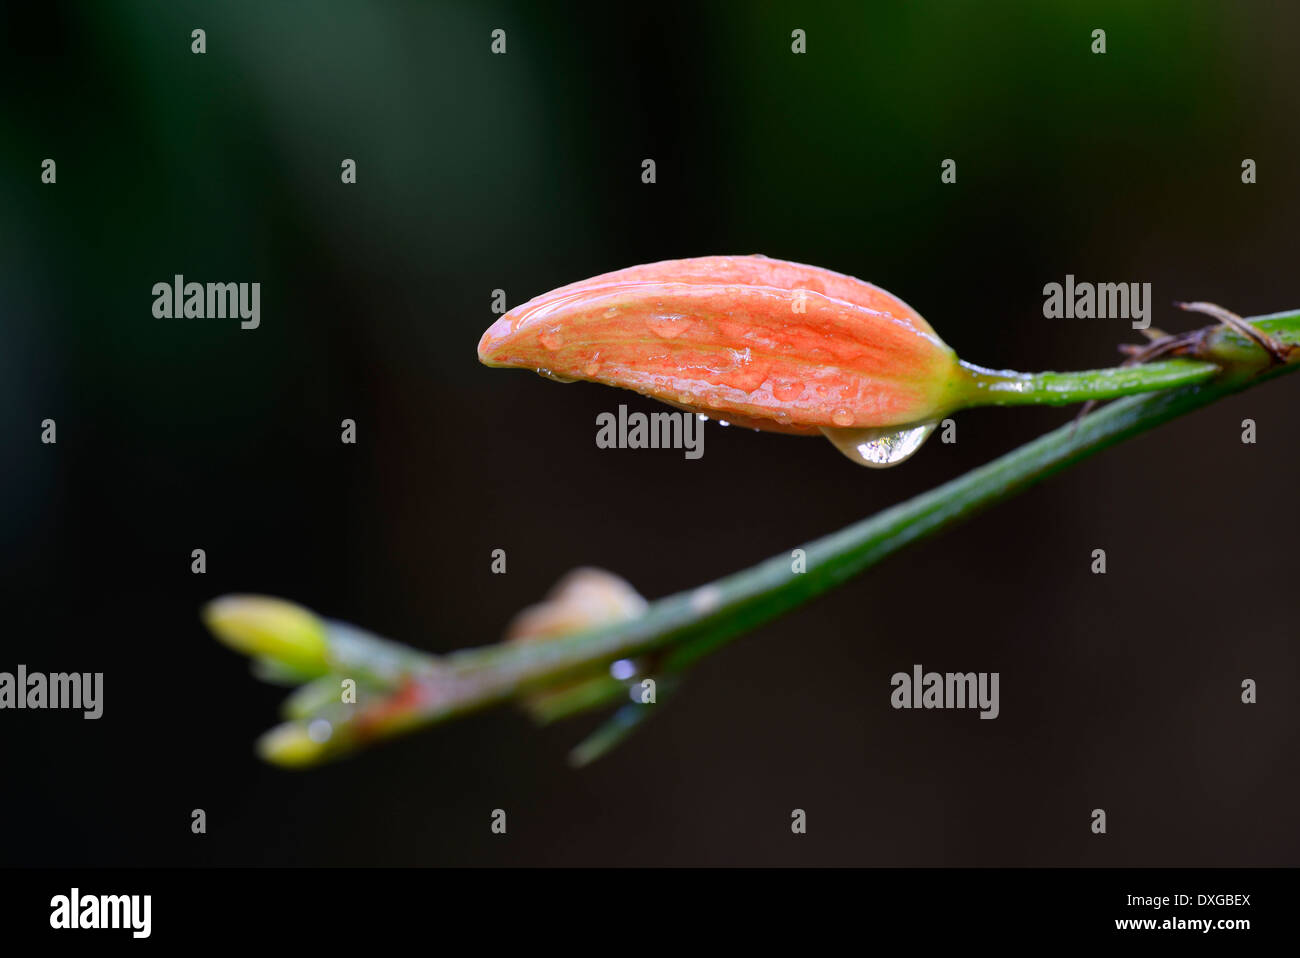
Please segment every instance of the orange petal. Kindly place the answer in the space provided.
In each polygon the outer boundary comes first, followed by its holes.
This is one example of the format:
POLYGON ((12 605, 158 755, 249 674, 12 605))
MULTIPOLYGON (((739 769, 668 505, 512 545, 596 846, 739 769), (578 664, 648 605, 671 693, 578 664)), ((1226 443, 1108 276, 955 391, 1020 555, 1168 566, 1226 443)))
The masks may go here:
POLYGON ((489 365, 530 368, 558 378, 587 380, 629 389, 688 410, 771 431, 816 434, 820 428, 859 428, 901 425, 934 418, 950 409, 960 374, 956 355, 908 305, 878 287, 828 270, 756 256, 665 261, 613 272, 554 290, 507 313, 486 332, 479 345, 480 360, 489 365))

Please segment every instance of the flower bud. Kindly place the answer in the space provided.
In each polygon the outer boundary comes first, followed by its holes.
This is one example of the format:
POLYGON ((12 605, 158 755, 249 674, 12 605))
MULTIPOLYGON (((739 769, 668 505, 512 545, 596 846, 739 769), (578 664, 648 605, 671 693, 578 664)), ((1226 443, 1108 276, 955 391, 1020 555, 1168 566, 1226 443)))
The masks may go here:
POLYGON ((556 637, 630 619, 642 613, 647 606, 646 600, 624 579, 600 569, 584 567, 571 571, 560 580, 542 602, 524 609, 512 621, 505 632, 507 641, 526 641, 556 637))
POLYGON ((305 721, 289 721, 276 726, 262 735, 256 743, 256 751, 263 760, 283 767, 301 768, 318 764, 328 752, 322 735, 313 735, 309 724, 305 721))
MULTIPOLYGON (((541 602, 526 608, 516 615, 507 628, 505 638, 510 642, 542 641, 628 620, 642 614, 649 604, 625 579, 601 569, 582 567, 571 571, 558 582, 541 602)), ((604 702, 610 673, 599 673, 558 682, 523 696, 522 704, 536 720, 545 723, 557 715, 566 714, 575 699, 597 703, 604 702)))
POLYGON ((956 355, 913 308, 881 288, 830 270, 756 256, 716 256, 654 263, 608 273, 546 293, 509 312, 489 328, 479 343, 479 359, 487 365, 530 368, 561 381, 586 380, 629 389, 684 409, 760 430, 807 435, 824 434, 845 453, 866 465, 888 465, 906 458, 929 434, 935 421, 961 405, 970 383, 956 355))
POLYGON ((294 671, 310 676, 324 674, 328 667, 327 657, 328 645, 324 623, 307 609, 281 599, 254 595, 230 595, 211 601, 202 612, 204 622, 220 641, 234 649, 249 655, 275 661, 294 671))

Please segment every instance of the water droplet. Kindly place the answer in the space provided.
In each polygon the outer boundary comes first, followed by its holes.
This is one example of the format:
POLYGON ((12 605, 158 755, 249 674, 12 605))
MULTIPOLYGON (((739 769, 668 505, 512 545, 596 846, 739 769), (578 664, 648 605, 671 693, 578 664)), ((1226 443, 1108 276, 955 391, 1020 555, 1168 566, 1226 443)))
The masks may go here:
POLYGON ((564 342, 561 327, 557 325, 546 330, 540 334, 539 339, 542 345, 550 351, 554 351, 560 348, 564 342))
POLYGON ((539 375, 557 382, 564 383, 572 383, 577 380, 560 375, 547 368, 537 368, 536 371, 539 375))
POLYGON ((910 458, 924 443, 936 429, 937 421, 901 428, 896 427, 853 429, 836 429, 824 427, 820 430, 843 454, 856 463, 872 468, 883 468, 896 465, 910 458))
POLYGON ((730 364, 725 364, 717 371, 717 383, 749 393, 759 390, 767 380, 767 375, 770 364, 765 362, 755 362, 750 347, 740 350, 732 349, 728 351, 730 360, 730 364))
POLYGON ((718 424, 723 427, 729 427, 730 425, 729 421, 719 419, 718 424))
POLYGON ((691 321, 688 317, 675 314, 655 315, 646 321, 650 331, 661 338, 670 339, 679 336, 689 328, 691 321))
POLYGON ((719 383, 749 393, 753 393, 760 389, 766 379, 766 371, 761 368, 752 368, 747 370, 743 368, 737 371, 726 372, 719 375, 719 383))
POLYGON ((797 399, 801 397, 803 393, 804 387, 802 383, 797 381, 781 381, 774 383, 772 389, 773 396, 777 401, 784 402, 789 402, 797 399))
POLYGON ((598 361, 593 360, 584 366, 584 375, 590 378, 594 378, 600 372, 601 366, 598 361))
POLYGON ((637 670, 635 663, 631 660, 627 659, 621 659, 611 663, 609 669, 610 675, 617 680, 624 681, 630 679, 636 674, 637 670))
POLYGON ((792 420, 790 413, 784 410, 780 410, 775 415, 775 420, 782 425, 789 424, 792 420))
POLYGON ((331 723, 327 720, 319 718, 314 720, 308 725, 307 734, 312 741, 318 744, 322 744, 326 742, 331 738, 333 731, 331 723))
POLYGON ((709 421, 709 417, 705 414, 697 414, 699 420, 705 422, 709 421))
POLYGON ((836 426, 843 427, 853 426, 854 418, 852 411, 846 408, 837 408, 832 415, 832 421, 836 426))

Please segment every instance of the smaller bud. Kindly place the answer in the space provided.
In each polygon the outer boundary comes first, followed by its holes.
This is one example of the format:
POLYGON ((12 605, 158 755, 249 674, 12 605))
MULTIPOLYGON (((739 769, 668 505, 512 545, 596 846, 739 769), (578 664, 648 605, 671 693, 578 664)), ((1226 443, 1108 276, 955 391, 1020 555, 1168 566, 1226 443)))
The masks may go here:
POLYGON ((646 600, 627 582, 618 576, 600 569, 585 567, 572 570, 558 582, 542 602, 524 609, 511 622, 505 635, 508 641, 523 641, 555 637, 630 619, 642 613, 647 605, 646 600))
POLYGON ((302 721, 292 721, 283 723, 269 730, 260 737, 256 744, 256 751, 263 760, 282 767, 301 768, 318 764, 325 755, 328 736, 318 742, 319 735, 313 736, 309 723, 302 721))
POLYGON ((252 595, 231 595, 214 600, 205 607, 202 614, 204 622, 220 641, 239 652, 280 663, 293 670, 314 676, 324 674, 328 668, 327 658, 329 646, 323 621, 307 609, 281 599, 252 595))
MULTIPOLYGON (((555 585, 542 602, 523 609, 511 622, 506 631, 506 640, 510 642, 542 641, 634 618, 645 611, 648 603, 625 579, 606 571, 590 567, 583 567, 570 571, 555 585)), ((536 720, 544 723, 569 712, 573 701, 601 702, 609 680, 609 672, 600 673, 558 683, 524 696, 521 704, 536 720)))

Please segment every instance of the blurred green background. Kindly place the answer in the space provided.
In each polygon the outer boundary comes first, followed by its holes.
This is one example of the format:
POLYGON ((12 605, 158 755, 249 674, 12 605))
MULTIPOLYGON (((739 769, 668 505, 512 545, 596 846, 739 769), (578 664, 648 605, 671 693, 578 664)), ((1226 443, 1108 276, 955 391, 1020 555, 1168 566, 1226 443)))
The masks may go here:
POLYGON ((579 773, 562 762, 589 722, 537 730, 512 710, 491 712, 305 775, 265 768, 250 752, 281 698, 200 628, 199 605, 224 591, 266 591, 436 652, 495 641, 507 619, 575 565, 599 564, 658 597, 748 565, 953 477, 1066 420, 1069 410, 979 410, 959 417, 957 445, 933 443, 903 469, 857 471, 823 442, 710 428, 702 461, 671 452, 597 450, 595 415, 640 397, 480 367, 473 352, 499 287, 512 305, 575 279, 640 262, 715 253, 763 253, 860 275, 909 300, 967 360, 1031 370, 1111 365, 1134 334, 1125 320, 1044 320, 1042 285, 1065 280, 1153 283, 1156 326, 1190 328, 1171 300, 1211 299, 1246 315, 1296 307, 1297 7, 1272 3, 969 3, 892 0, 864 4, 192 3, 56 2, 8 7, 0 16, 0 403, 5 431, 0 553, 8 612, 0 669, 105 671, 105 718, 23 712, 0 715, 4 820, 24 823, 0 851, 5 864, 1287 864, 1299 852, 1294 591, 1296 383, 1256 390, 1095 459, 949 535, 919 547, 707 661, 657 719, 608 759, 579 773), (1002 717, 891 711, 888 676, 919 662, 932 669, 1001 671, 1002 717), (179 272, 193 280, 262 283, 262 324, 153 318, 151 286, 179 272), (1087 831, 1091 808, 1107 808, 1112 832, 1100 841, 1087 831), (1260 682, 1258 706, 1238 704, 1241 678, 1260 682), (490 811, 509 812, 509 838, 489 834, 490 811), (1092 549, 1108 550, 1109 575, 1088 574, 1092 549), (789 834, 793 807, 809 811, 809 835, 789 834), (209 835, 189 834, 190 809, 207 810, 209 835), (358 445, 338 443, 340 419, 358 421, 358 445), (490 575, 489 552, 508 552, 508 575, 490 575), (190 574, 191 549, 207 549, 208 574, 190 574), (1242 418, 1258 421, 1258 445, 1240 443, 1242 418), (58 421, 58 445, 38 442, 45 417, 58 421), (358 184, 340 184, 342 159, 357 160, 358 184), (490 54, 494 28, 507 30, 507 55, 490 54), (1106 55, 1090 53, 1092 29, 1107 30, 1106 55), (958 163, 957 184, 939 182, 943 158, 958 163), (206 30, 207 54, 191 54, 191 29, 206 30), (1258 184, 1240 182, 1245 157, 1258 162, 1258 184), (40 183, 44 158, 57 160, 57 184, 40 183), (807 54, 790 53, 794 28, 807 31, 807 54), (642 159, 657 161, 657 183, 641 183, 642 159))

